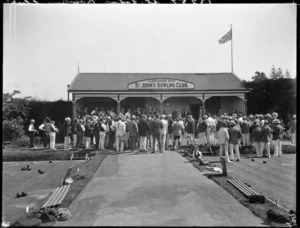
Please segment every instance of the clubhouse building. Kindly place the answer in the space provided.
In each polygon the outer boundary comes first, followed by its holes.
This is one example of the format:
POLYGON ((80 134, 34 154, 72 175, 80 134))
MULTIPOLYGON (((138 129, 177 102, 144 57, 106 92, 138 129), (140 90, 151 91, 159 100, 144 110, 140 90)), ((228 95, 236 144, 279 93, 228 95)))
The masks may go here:
POLYGON ((79 71, 68 88, 68 93, 72 93, 72 106, 73 119, 77 112, 82 112, 86 106, 91 112, 95 107, 102 108, 105 110, 113 108, 118 113, 123 107, 127 111, 128 108, 133 109, 137 107, 144 108, 151 107, 155 111, 162 113, 171 113, 174 111, 180 112, 184 110, 191 113, 195 118, 206 113, 215 114, 231 113, 234 110, 247 114, 246 105, 246 94, 248 90, 242 86, 241 80, 233 73, 81 73, 79 71))

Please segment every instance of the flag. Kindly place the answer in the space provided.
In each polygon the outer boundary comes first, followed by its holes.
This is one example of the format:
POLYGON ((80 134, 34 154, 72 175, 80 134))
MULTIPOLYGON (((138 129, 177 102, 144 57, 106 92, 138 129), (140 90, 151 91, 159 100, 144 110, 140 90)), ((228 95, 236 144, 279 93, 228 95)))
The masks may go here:
POLYGON ((230 40, 232 40, 232 29, 230 29, 230 31, 225 34, 219 41, 219 44, 223 44, 230 40))

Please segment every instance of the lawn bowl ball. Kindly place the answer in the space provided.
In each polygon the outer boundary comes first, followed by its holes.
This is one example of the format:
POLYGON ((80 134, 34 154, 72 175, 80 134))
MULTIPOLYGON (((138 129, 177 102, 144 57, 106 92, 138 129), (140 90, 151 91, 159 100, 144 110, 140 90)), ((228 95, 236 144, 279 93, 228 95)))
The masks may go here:
POLYGON ((50 160, 49 163, 52 163, 52 160, 50 160))
POLYGON ((26 167, 22 167, 21 170, 23 171, 28 169, 26 167))
POLYGON ((264 161, 263 160, 263 164, 266 164, 268 162, 264 161))
POLYGON ((27 192, 22 192, 22 196, 26 196, 27 194, 27 192))
POLYGON ((252 157, 251 161, 255 161, 252 157))
POLYGON ((21 193, 17 193, 16 196, 18 198, 22 197, 22 194, 21 193))
POLYGON ((27 168, 28 172, 29 171, 33 168, 29 166, 27 168))

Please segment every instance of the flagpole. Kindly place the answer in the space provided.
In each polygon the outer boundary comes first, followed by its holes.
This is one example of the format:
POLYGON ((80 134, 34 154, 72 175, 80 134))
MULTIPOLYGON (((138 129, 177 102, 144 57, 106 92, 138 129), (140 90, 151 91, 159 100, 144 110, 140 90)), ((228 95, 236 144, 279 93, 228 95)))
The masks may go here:
POLYGON ((231 70, 233 74, 233 39, 232 28, 232 24, 231 27, 231 70))

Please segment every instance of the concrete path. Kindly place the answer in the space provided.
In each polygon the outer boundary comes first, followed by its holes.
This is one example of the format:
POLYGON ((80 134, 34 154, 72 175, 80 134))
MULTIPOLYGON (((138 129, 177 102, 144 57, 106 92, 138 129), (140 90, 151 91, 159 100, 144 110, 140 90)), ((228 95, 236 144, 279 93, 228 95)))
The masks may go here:
POLYGON ((56 226, 262 226, 263 222, 260 218, 256 217, 251 211, 242 205, 228 193, 211 180, 204 176, 185 159, 175 152, 168 151, 162 154, 132 154, 110 155, 105 159, 95 174, 93 178, 69 208, 72 214, 72 218, 64 222, 58 222, 56 226))

